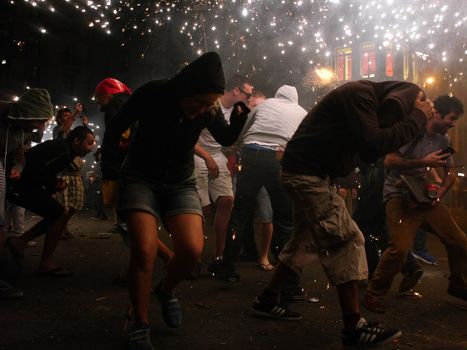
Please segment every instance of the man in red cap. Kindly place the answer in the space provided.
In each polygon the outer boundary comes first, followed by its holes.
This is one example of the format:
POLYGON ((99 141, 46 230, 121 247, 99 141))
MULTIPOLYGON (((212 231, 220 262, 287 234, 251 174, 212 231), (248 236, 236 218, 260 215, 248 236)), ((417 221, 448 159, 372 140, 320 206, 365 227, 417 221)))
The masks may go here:
MULTIPOLYGON (((105 113, 104 118, 106 128, 109 122, 117 113, 131 95, 131 89, 127 87, 124 83, 114 78, 107 78, 98 83, 95 90, 95 98, 100 107, 100 110, 105 113)), ((102 187, 104 204, 107 206, 112 206, 116 205, 118 170, 120 170, 113 165, 117 164, 121 164, 126 154, 126 145, 128 144, 131 131, 129 128, 122 136, 119 149, 113 152, 113 159, 107 161, 101 162, 101 167, 103 183, 102 187)))
POLYGON ((110 119, 119 111, 121 107, 128 99, 132 92, 130 88, 126 85, 120 81, 114 78, 107 78, 98 83, 95 90, 95 98, 100 107, 101 111, 105 112, 105 124, 107 125, 110 119))

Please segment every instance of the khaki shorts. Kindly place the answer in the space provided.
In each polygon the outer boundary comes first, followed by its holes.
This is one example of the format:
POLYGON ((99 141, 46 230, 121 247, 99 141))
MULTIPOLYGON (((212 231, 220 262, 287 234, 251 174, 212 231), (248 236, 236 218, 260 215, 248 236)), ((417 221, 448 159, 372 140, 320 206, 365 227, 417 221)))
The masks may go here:
POLYGON ((211 202, 215 203, 220 196, 233 196, 233 188, 231 176, 227 166, 227 158, 222 154, 214 154, 216 155, 211 155, 219 167, 219 176, 215 179, 209 179, 208 172, 205 161, 201 157, 195 156, 195 173, 196 175, 197 189, 201 202, 202 207, 208 206, 211 202))
POLYGON ((363 235, 356 224, 352 219, 346 208, 344 200, 338 195, 334 186, 329 184, 329 178, 324 179, 315 176, 299 175, 282 172, 282 182, 294 201, 294 218, 295 228, 291 238, 280 254, 279 260, 294 271, 300 273, 309 264, 318 259, 332 285, 340 285, 350 281, 356 281, 366 279, 368 274, 363 235))

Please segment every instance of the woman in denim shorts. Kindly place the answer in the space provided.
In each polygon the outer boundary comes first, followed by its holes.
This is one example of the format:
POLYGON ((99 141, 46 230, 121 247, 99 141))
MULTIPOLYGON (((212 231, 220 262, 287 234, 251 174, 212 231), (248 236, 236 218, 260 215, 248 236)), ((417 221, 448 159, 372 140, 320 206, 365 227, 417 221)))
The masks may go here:
POLYGON ((153 349, 149 333, 148 310, 154 264, 157 251, 159 218, 172 237, 174 255, 168 263, 166 277, 156 288, 156 294, 159 300, 164 321, 171 327, 179 327, 181 323, 180 305, 173 293, 175 286, 191 273, 201 254, 204 242, 202 212, 194 175, 194 147, 201 131, 206 127, 221 145, 228 146, 235 142, 245 122, 249 109, 242 103, 235 104, 229 125, 218 107, 217 100, 223 93, 225 84, 221 61, 216 53, 210 52, 193 61, 170 80, 151 81, 138 88, 107 127, 102 148, 102 168, 116 166, 110 163, 112 149, 116 148, 121 134, 134 121, 138 121, 139 125, 121 169, 118 212, 125 218, 131 237, 131 255, 129 269, 129 292, 134 310, 135 322, 129 333, 131 349, 153 349))

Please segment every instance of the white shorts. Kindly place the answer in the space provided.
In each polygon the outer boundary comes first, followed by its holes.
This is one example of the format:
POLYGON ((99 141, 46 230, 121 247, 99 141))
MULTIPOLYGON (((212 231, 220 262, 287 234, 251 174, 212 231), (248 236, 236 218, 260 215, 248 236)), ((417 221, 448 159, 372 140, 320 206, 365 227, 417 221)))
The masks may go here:
POLYGON ((215 179, 209 179, 208 174, 208 170, 205 161, 200 157, 195 155, 194 159, 195 161, 195 170, 197 181, 197 189, 201 202, 202 207, 208 206, 211 202, 215 203, 220 196, 233 196, 232 178, 227 167, 227 158, 222 154, 213 154, 212 156, 219 168, 219 176, 215 179))

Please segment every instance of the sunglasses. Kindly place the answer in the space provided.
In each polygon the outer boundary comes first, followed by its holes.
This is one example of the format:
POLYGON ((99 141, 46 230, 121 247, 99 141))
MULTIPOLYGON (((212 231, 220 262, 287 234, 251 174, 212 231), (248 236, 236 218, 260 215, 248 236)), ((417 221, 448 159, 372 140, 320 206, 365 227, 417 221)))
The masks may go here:
POLYGON ((238 90, 245 95, 248 99, 252 97, 252 93, 248 93, 239 87, 237 85, 238 90))

